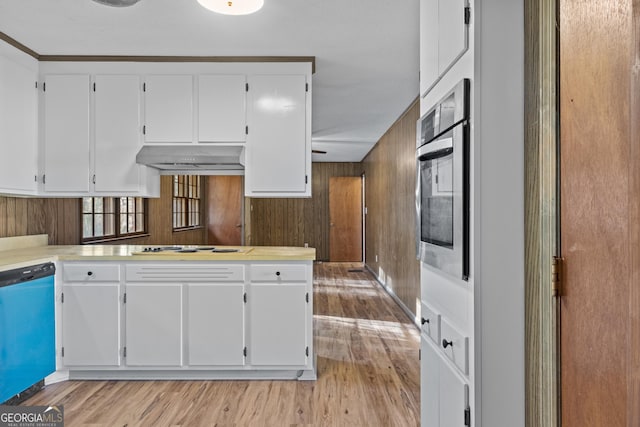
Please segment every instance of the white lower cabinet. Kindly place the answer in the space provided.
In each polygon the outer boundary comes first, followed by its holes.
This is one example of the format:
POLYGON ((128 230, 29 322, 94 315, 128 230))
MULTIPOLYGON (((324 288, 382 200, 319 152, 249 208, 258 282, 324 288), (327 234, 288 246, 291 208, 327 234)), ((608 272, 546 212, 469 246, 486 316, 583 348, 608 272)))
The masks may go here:
POLYGON ((234 366, 244 365, 244 284, 221 284, 199 283, 187 285, 187 296, 188 362, 189 366, 211 366, 215 365, 234 366))
POLYGON ((66 366, 119 366, 121 362, 120 353, 120 306, 120 284, 116 283, 68 283, 63 285, 62 319, 63 323, 62 334, 63 362, 66 366))
POLYGON ((250 336, 249 355, 252 365, 280 365, 303 366, 307 364, 307 304, 306 300, 307 286, 303 283, 252 283, 250 297, 250 336))
POLYGON ((469 392, 467 383, 452 364, 444 359, 440 351, 434 347, 430 339, 422 335, 421 341, 421 427, 462 427, 467 425, 468 396, 469 392))
POLYGON ((126 284, 126 325, 125 329, 126 339, 126 365, 131 366, 173 366, 177 367, 182 365, 182 284, 139 284, 126 284))
POLYGON ((316 378, 312 330, 312 261, 296 261, 272 263, 260 261, 198 262, 67 262, 61 264, 62 293, 59 332, 64 353, 62 364, 72 379, 294 379, 311 380, 316 378))

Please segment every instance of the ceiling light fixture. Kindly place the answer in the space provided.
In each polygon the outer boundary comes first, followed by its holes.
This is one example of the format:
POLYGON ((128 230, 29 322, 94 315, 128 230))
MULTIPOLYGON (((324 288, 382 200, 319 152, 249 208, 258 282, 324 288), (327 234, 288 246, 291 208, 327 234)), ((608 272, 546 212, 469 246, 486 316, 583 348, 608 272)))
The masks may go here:
POLYGON ((141 0, 93 0, 96 2, 105 5, 116 7, 124 7, 131 6, 135 4, 141 0))
POLYGON ((264 3, 264 0, 197 0, 205 8, 217 13, 231 15, 245 15, 253 13, 261 9, 264 3))

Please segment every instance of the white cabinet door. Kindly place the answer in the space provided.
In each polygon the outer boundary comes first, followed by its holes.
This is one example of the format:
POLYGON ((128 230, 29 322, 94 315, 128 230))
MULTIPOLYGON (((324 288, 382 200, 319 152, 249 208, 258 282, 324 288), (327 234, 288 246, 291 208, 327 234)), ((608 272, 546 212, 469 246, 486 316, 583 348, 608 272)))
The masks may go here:
POLYGON ((428 427, 463 427, 465 423, 465 411, 468 405, 468 386, 464 380, 457 372, 455 367, 443 359, 440 351, 423 335, 421 339, 421 426, 428 427))
POLYGON ((246 77, 242 75, 199 75, 198 88, 199 118, 198 122, 199 134, 198 138, 199 142, 244 142, 246 138, 245 128, 246 124, 246 77))
POLYGON ((305 195, 308 183, 307 158, 310 154, 307 138, 306 119, 306 77, 302 75, 256 75, 249 77, 249 89, 248 96, 249 104, 247 121, 249 128, 247 138, 245 176, 245 195, 253 197, 268 197, 279 194, 288 196, 305 195))
POLYGON ((63 361, 66 366, 120 366, 120 315, 119 284, 81 283, 83 284, 63 284, 64 300, 62 304, 62 345, 64 349, 63 361))
POLYGON ((96 192, 137 192, 140 188, 140 167, 135 161, 135 157, 141 146, 140 105, 140 77, 133 75, 97 75, 94 79, 95 112, 94 179, 96 192))
POLYGON ((126 365, 131 366, 182 366, 182 286, 178 284, 126 284, 126 291, 126 365))
POLYGON ((427 339, 422 335, 421 343, 421 426, 426 427, 440 427, 440 381, 439 377, 440 365, 440 360, 436 352, 431 345, 427 344, 427 339))
POLYGON ((466 0, 439 0, 438 10, 439 20, 438 30, 439 34, 438 39, 438 68, 439 76, 443 74, 457 59, 467 48, 468 27, 465 23, 465 12, 466 0))
POLYGON ((187 285, 188 364, 192 366, 219 365, 231 366, 244 364, 244 302, 243 298, 244 290, 244 284, 214 284, 200 283, 187 285))
POLYGON ((44 122, 44 191, 49 192, 89 192, 90 150, 89 125, 89 75, 49 75, 45 76, 44 97, 44 122))
POLYGON ((435 83, 439 76, 438 61, 438 6, 439 0, 420 0, 420 94, 424 95, 427 90, 435 83))
POLYGON ((307 347, 307 304, 305 300, 307 285, 303 283, 272 284, 264 283, 252 283, 249 297, 250 335, 250 344, 248 348, 250 363, 257 366, 304 366, 307 361, 306 351, 307 347))
POLYGON ((28 194, 37 192, 37 184, 36 177, 38 173, 37 156, 37 89, 35 84, 38 78, 37 72, 4 56, 0 56, 0 149, 3 153, 0 157, 0 190, 18 194, 28 194))
POLYGON ((152 75, 146 77, 144 88, 145 96, 145 142, 166 142, 175 143, 192 142, 193 138, 193 77, 189 75, 152 75))

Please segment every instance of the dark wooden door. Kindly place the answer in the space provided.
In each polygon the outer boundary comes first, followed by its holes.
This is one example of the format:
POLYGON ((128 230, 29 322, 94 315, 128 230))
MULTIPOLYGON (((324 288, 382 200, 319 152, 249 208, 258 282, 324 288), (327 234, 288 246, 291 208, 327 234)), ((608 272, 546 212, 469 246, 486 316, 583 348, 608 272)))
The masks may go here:
POLYGON ((243 242, 242 236, 243 232, 243 176, 208 176, 208 243, 215 245, 241 245, 243 242))
POLYGON ((639 280, 637 200, 640 196, 637 189, 638 147, 639 141, 631 135, 639 117, 631 118, 632 80, 632 0, 560 0, 560 141, 561 252, 565 260, 565 289, 560 301, 560 366, 562 427, 579 427, 592 426, 623 427, 638 426, 640 377, 638 368, 639 280))
POLYGON ((363 238, 362 223, 362 177, 331 177, 329 183, 329 200, 330 222, 329 244, 330 248, 330 262, 361 262, 363 257, 362 242, 363 238))

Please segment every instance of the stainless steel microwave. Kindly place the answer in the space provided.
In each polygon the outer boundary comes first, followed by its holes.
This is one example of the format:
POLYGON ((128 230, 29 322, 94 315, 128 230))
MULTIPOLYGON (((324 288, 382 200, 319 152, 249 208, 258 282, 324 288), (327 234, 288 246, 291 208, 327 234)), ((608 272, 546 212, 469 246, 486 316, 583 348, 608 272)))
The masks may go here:
POLYGON ((416 242, 417 258, 423 262, 456 277, 468 280, 469 270, 470 160, 469 101, 470 83, 469 79, 463 79, 449 92, 419 119, 417 125, 417 147, 416 156, 417 168, 416 191, 416 242))

